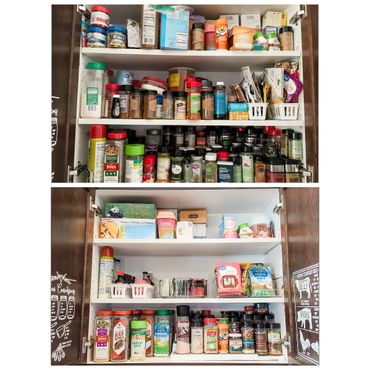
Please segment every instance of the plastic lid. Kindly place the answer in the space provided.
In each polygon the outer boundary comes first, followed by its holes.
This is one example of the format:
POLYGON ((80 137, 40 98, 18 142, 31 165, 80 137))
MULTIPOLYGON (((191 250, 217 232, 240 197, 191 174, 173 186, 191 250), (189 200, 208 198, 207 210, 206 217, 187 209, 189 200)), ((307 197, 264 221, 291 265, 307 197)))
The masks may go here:
POLYGON ((104 125, 93 125, 91 126, 90 127, 90 137, 91 139, 98 138, 105 138, 106 136, 106 126, 104 125))
POLYGON ((176 307, 177 312, 177 316, 189 316, 190 312, 190 307, 187 305, 180 305, 176 307))
POLYGON ((108 28, 108 32, 113 32, 115 31, 120 32, 125 34, 127 33, 127 29, 123 26, 115 25, 110 25, 108 28))
POLYGON ((109 15, 110 15, 110 10, 102 6, 96 5, 97 6, 92 6, 91 10, 92 12, 96 11, 100 11, 105 13, 109 15))
POLYGON ((152 151, 152 153, 149 153, 145 154, 143 162, 144 165, 155 165, 156 161, 156 153, 155 155, 152 151))
POLYGON ((155 310, 145 309, 147 310, 142 310, 142 315, 155 315, 156 311, 155 310))
POLYGON ((100 257, 112 257, 113 259, 113 248, 109 246, 104 246, 100 248, 100 257))
POLYGON ((198 81, 193 78, 190 78, 187 82, 186 84, 187 88, 193 88, 191 87, 200 88, 201 86, 201 82, 198 81))
POLYGON ((141 314, 141 310, 132 310, 132 314, 134 315, 138 315, 141 314))
POLYGON ((211 314, 211 310, 202 310, 201 313, 203 316, 206 315, 210 315, 211 314))
POLYGON ((108 316, 113 315, 113 311, 103 310, 102 311, 98 311, 97 314, 97 316, 108 316))
POLYGON ((279 30, 279 34, 283 33, 284 32, 293 32, 293 28, 290 26, 283 26, 285 27, 281 27, 279 30))
POLYGON ((184 91, 179 91, 175 93, 175 96, 178 97, 186 97, 186 92, 184 91))
POLYGON ((216 81, 216 86, 225 86, 224 82, 222 81, 218 81, 217 83, 216 81))
POLYGON ((261 322, 259 322, 255 324, 255 328, 260 329, 264 329, 266 328, 266 324, 261 322))
POLYGON ((173 67, 169 69, 168 72, 170 73, 172 71, 185 70, 190 71, 195 73, 196 72, 195 69, 188 67, 173 67))
POLYGON ((107 34, 107 30, 101 27, 97 26, 88 26, 88 28, 87 32, 89 33, 94 32, 98 32, 105 35, 107 34))
POLYGON ((274 129, 273 131, 272 129, 271 135, 277 136, 281 136, 282 134, 282 130, 278 129, 274 129))
POLYGON ((217 159, 221 160, 225 160, 229 159, 229 153, 226 151, 219 151, 217 154, 217 159))
POLYGON ((260 37, 264 37, 265 36, 263 32, 260 32, 256 33, 253 37, 254 41, 255 40, 260 37))
POLYGON ((220 322, 225 323, 229 323, 229 319, 227 318, 217 318, 217 321, 220 322))
POLYGON ((132 86, 130 85, 121 85, 119 90, 122 91, 126 91, 131 92, 132 90, 132 86))
POLYGON ((256 303, 255 306, 256 309, 261 308, 268 308, 268 304, 266 303, 256 303))
POLYGON ((200 22, 196 22, 198 23, 194 23, 192 27, 192 29, 204 29, 204 24, 200 22))
POLYGON ((270 329, 280 329, 281 326, 280 323, 269 323, 267 324, 270 329))
POLYGON ((144 155, 145 149, 144 144, 127 144, 125 148, 125 154, 128 155, 135 156, 139 156, 144 155))
POLYGON ((201 84, 202 90, 207 91, 212 91, 212 81, 205 79, 204 78, 201 82, 201 84))
POLYGON ((275 317, 273 313, 269 313, 265 315, 264 318, 266 320, 274 320, 275 317))
POLYGON ((204 323, 205 325, 210 324, 214 324, 215 326, 216 322, 216 318, 212 317, 205 317, 204 319, 204 323))
POLYGON ((182 157, 183 155, 184 154, 182 150, 175 150, 173 153, 173 157, 182 157))
POLYGON ((116 275, 120 275, 118 276, 123 275, 124 275, 124 272, 120 271, 116 273, 118 274, 116 275))
POLYGON ((106 70, 106 65, 102 63, 96 62, 90 62, 86 64, 86 69, 93 69, 102 70, 106 70))
POLYGON ((127 137, 127 132, 125 131, 115 131, 108 133, 107 136, 108 139, 126 139, 127 137))
POLYGON ((156 315, 161 316, 166 316, 170 315, 171 311, 170 313, 170 310, 156 310, 156 315))
POLYGON ((106 84, 106 89, 117 91, 119 91, 119 90, 121 86, 122 85, 116 84, 106 84))
POLYGON ((156 217, 156 219, 172 219, 176 220, 177 219, 175 213, 170 211, 158 211, 158 213, 156 217))
POLYGON ((208 161, 216 161, 217 159, 217 154, 212 152, 208 153, 207 153, 205 157, 205 160, 208 161))
POLYGON ((166 81, 160 79, 152 76, 145 76, 144 78, 143 76, 142 83, 148 83, 153 82, 164 85, 167 89, 167 85, 166 81))
POLYGON ((118 311, 113 311, 113 314, 116 315, 131 315, 131 310, 116 310, 118 311))
POLYGON ((131 328, 134 329, 146 329, 147 323, 145 320, 134 320, 132 321, 131 322, 131 328))

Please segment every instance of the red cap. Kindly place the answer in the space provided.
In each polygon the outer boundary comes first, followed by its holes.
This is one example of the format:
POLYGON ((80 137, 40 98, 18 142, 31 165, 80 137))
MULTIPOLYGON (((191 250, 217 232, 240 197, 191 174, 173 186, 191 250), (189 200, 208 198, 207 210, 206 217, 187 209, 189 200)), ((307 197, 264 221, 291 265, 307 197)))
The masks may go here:
POLYGON ((220 160, 225 160, 229 159, 229 153, 226 151, 219 151, 217 154, 217 158, 220 160))
POLYGON ((277 136, 281 136, 282 134, 282 130, 278 129, 274 129, 271 134, 272 135, 277 136))
POLYGON ((186 83, 187 88, 189 88, 196 87, 201 88, 201 82, 196 80, 195 78, 189 78, 187 82, 186 83))
POLYGON ((206 21, 205 26, 204 32, 214 32, 216 31, 216 27, 215 23, 207 23, 206 21))
POLYGON ((269 135, 271 135, 271 133, 275 128, 275 126, 264 126, 263 128, 265 132, 269 135))
POLYGON ((247 305, 249 306, 244 306, 244 310, 247 311, 253 310, 254 308, 254 306, 252 305, 247 305))
POLYGON ((198 131, 197 130, 197 135, 204 136, 205 134, 206 133, 202 130, 198 131))
POLYGON ((107 136, 108 139, 126 139, 127 137, 127 132, 125 131, 115 131, 108 133, 107 136))
POLYGON ((202 310, 201 313, 203 315, 210 315, 211 314, 211 310, 202 310))
POLYGON ((119 91, 121 85, 117 84, 107 84, 106 87, 106 89, 112 90, 119 91))
POLYGON ((113 315, 113 311, 109 311, 103 310, 104 311, 99 311, 97 312, 97 316, 109 316, 113 315))
POLYGON ((92 12, 95 11, 100 11, 105 13, 109 15, 110 15, 110 10, 102 6, 92 6, 91 10, 92 12))
POLYGON ((120 271, 116 273, 118 274, 116 275, 120 275, 118 276, 123 275, 124 275, 124 272, 120 271))
POLYGON ((236 131, 237 130, 239 132, 244 132, 245 130, 245 128, 243 127, 237 127, 236 131))
POLYGON ((116 310, 118 311, 113 311, 113 314, 116 315, 131 315, 131 310, 116 310))
POLYGON ((144 157, 143 164, 146 165, 154 165, 156 162, 156 155, 154 154, 146 154, 144 157))
POLYGON ((168 88, 168 85, 166 81, 162 80, 152 76, 147 76, 143 77, 142 81, 145 80, 149 80, 149 82, 152 81, 160 85, 162 85, 163 88, 166 89, 168 88))
POLYGON ((101 247, 100 252, 100 257, 112 257, 113 259, 113 248, 109 246, 103 246, 105 247, 101 247))
POLYGON ((141 80, 136 80, 136 79, 132 81, 132 86, 135 90, 136 89, 141 87, 141 80))
POLYGON ((141 314, 144 315, 155 315, 156 311, 155 310, 145 309, 144 311, 143 309, 141 314))
POLYGON ((90 137, 91 139, 98 138, 105 138, 106 136, 106 126, 104 125, 92 125, 90 128, 90 137))
POLYGON ((141 314, 142 311, 140 310, 132 310, 132 314, 135 315, 141 314))
POLYGON ((106 70, 108 75, 111 76, 113 75, 113 70, 109 69, 106 70))
POLYGON ((216 318, 211 318, 208 317, 204 318, 204 323, 205 325, 210 324, 214 324, 215 326, 216 322, 216 318))

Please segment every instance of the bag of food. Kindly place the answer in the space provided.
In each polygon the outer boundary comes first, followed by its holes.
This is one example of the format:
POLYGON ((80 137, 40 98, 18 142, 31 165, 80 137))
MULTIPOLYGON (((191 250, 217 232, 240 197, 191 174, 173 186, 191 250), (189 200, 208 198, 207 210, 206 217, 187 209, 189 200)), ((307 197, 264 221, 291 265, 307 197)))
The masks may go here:
POLYGON ((236 263, 217 263, 215 271, 216 275, 217 289, 217 297, 229 297, 240 296, 242 295, 241 274, 240 265, 236 263))
POLYGON ((252 264, 249 268, 248 273, 248 277, 249 293, 251 297, 267 297, 276 296, 276 294, 273 287, 273 283, 271 274, 270 267, 262 264, 252 264))
POLYGON ((242 290, 242 294, 246 296, 247 296, 248 292, 248 271, 250 264, 250 262, 247 262, 240 264, 241 270, 241 274, 242 290))

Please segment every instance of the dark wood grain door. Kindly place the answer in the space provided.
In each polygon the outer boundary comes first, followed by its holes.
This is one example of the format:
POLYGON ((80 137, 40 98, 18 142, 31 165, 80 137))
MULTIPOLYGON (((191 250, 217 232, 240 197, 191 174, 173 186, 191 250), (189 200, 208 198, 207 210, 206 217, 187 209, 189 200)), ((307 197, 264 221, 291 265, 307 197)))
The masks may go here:
POLYGON ((288 338, 291 345, 289 359, 291 363, 300 364, 319 364, 319 322, 320 318, 319 311, 319 284, 320 280, 319 267, 319 188, 288 188, 281 191, 284 207, 281 215, 282 223, 284 276, 285 293, 288 298, 286 305, 286 315, 288 338))
POLYGON ((88 207, 90 195, 90 191, 80 188, 53 188, 51 192, 51 321, 51 364, 56 365, 70 364, 81 362, 84 358, 81 344, 82 338, 87 333, 88 315, 91 263, 92 217, 88 207))

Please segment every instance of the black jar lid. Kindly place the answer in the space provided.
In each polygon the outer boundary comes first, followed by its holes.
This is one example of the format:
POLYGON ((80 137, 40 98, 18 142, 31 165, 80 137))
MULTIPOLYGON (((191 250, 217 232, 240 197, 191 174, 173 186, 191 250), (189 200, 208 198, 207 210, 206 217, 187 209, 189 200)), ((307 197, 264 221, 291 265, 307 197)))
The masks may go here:
POLYGON ((241 165, 242 163, 242 158, 238 155, 233 159, 233 163, 237 165, 241 165))
POLYGON ((262 155, 255 155, 254 157, 254 161, 257 162, 264 162, 266 161, 266 157, 262 155))
POLYGON ((177 316, 189 316, 190 312, 190 307, 187 305, 180 305, 176 307, 177 312, 177 316))
POLYGON ((170 152, 168 147, 166 146, 162 146, 158 147, 158 152, 161 153, 168 153, 170 152))
POLYGON ((177 151, 176 149, 173 153, 173 157, 183 157, 184 153, 182 150, 177 149, 177 151))
POLYGON ((266 321, 270 320, 274 320, 275 318, 274 314, 273 313, 269 313, 265 315, 264 318, 266 321))
POLYGON ((184 91, 179 91, 175 93, 175 96, 178 97, 185 98, 186 96, 186 92, 184 91))
POLYGON ((253 315, 251 314, 247 314, 246 312, 242 312, 240 316, 240 319, 244 321, 252 321, 253 319, 253 315))
POLYGON ((192 29, 204 29, 204 23, 200 22, 196 22, 198 23, 194 23, 192 27, 192 29))
POLYGON ((147 135, 159 135, 161 134, 161 130, 157 129, 148 129, 146 132, 147 135))
MULTIPOLYGON (((157 95, 157 91, 151 90, 144 90, 144 95, 154 95, 152 96, 156 95, 155 96, 157 95)), ((124 84, 123 86, 125 86, 124 84)))
POLYGON ((262 322, 256 322, 258 323, 254 323, 256 324, 254 325, 256 329, 264 329, 266 328, 266 324, 262 322))
POLYGON ((183 133, 183 131, 182 126, 176 126, 175 133, 183 133))
POLYGON ((167 97, 172 97, 173 95, 172 91, 168 90, 166 90, 163 92, 163 96, 164 98, 167 97))
POLYGON ((281 27, 279 30, 279 34, 286 32, 293 32, 293 27, 289 26, 283 26, 285 27, 281 27))
POLYGON ((255 305, 255 309, 262 309, 260 308, 266 309, 268 308, 268 304, 266 303, 256 303, 255 305))
POLYGON ((120 89, 118 90, 123 91, 131 92, 132 90, 132 86, 130 85, 120 85, 120 89))
POLYGON ((289 139, 296 140, 302 140, 302 133, 298 132, 293 132, 289 134, 289 139))
MULTIPOLYGON (((285 164, 285 162, 283 158, 277 157, 268 157, 267 159, 267 163, 270 165, 280 165, 284 166, 285 164)), ((266 305, 268 304, 262 303, 256 304, 258 305, 266 305)))
POLYGON ((280 329, 281 327, 280 323, 267 323, 266 326, 267 328, 272 329, 280 329))

